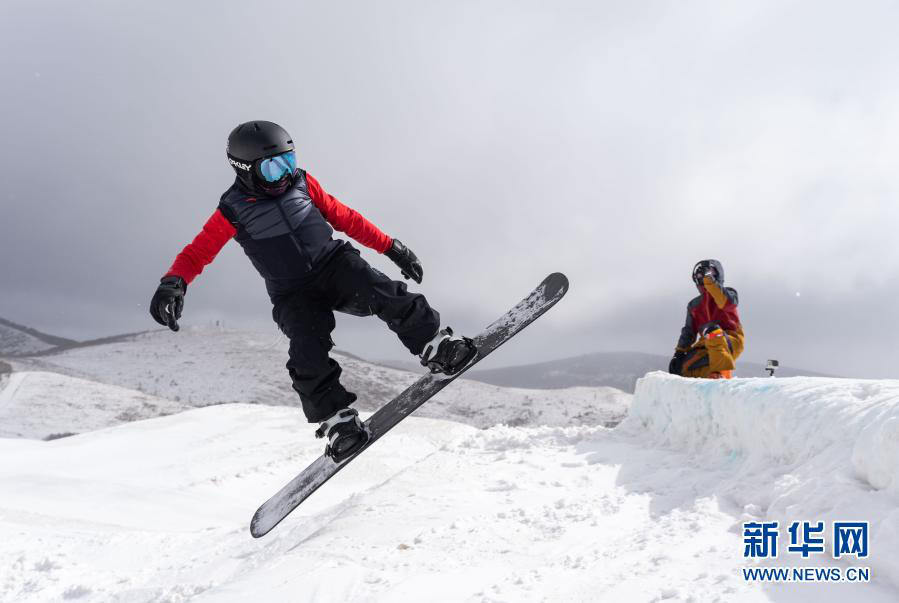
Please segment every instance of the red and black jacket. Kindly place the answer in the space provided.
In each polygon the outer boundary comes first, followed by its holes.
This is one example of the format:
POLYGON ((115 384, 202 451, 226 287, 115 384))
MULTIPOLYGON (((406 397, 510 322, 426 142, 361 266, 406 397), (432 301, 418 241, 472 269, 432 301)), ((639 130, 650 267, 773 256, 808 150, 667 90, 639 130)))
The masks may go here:
POLYGON ((275 197, 256 196, 237 181, 222 195, 218 208, 208 220, 197 237, 180 252, 165 276, 179 276, 189 283, 213 260, 229 239, 235 238, 265 281, 270 296, 274 297, 300 288, 345 242, 332 239, 333 229, 340 230, 361 244, 383 253, 392 246, 392 239, 354 210, 348 207, 326 192, 312 176, 299 169, 292 185, 283 195, 275 197))

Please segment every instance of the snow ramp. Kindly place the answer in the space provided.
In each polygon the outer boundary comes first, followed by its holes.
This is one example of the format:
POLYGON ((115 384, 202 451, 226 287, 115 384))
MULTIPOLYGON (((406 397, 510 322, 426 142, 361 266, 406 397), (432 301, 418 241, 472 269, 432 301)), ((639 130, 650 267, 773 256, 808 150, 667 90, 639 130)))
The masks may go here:
MULTIPOLYGON (((718 496, 742 506, 744 521, 779 521, 782 528, 795 521, 824 521, 828 527, 835 521, 869 521, 869 556, 858 564, 870 566, 877 577, 899 587, 899 381, 814 378, 707 380, 686 379, 653 372, 639 381, 628 417, 620 427, 621 434, 641 438, 649 445, 688 454, 692 461, 723 477, 717 488, 718 496)), ((832 544, 827 537, 824 560, 831 560, 832 544)))
POLYGON ((416 601, 529 602, 836 603, 847 600, 880 603, 897 602, 896 459, 895 417, 899 391, 892 382, 780 379, 697 381, 653 373, 640 381, 629 418, 613 430, 602 426, 498 425, 485 429, 446 420, 410 416, 308 500, 265 539, 251 539, 247 524, 257 505, 322 451, 298 408, 226 403, 49 441, 0 438, 0 601, 159 602, 399 602, 416 601), (744 580, 742 570, 757 564, 743 558, 742 520, 866 520, 871 522, 870 557, 861 562, 781 555, 774 565, 869 566, 871 583, 764 583, 744 580))

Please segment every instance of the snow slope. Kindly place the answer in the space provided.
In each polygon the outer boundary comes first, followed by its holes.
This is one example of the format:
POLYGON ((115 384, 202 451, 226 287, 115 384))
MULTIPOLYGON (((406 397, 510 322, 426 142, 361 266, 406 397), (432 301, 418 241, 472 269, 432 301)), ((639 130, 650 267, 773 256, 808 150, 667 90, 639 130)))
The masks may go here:
POLYGON ((899 383, 817 379, 698 381, 653 374, 639 382, 631 416, 615 430, 602 427, 495 426, 482 431, 456 422, 411 417, 371 448, 264 539, 253 540, 247 526, 255 507, 321 451, 297 408, 237 404, 203 408, 48 442, 0 438, 0 569, 0 601, 160 601, 754 601, 895 601, 899 597, 895 534, 896 432, 892 427, 899 408, 899 383), (744 582, 740 521, 750 517, 840 519, 850 504, 854 517, 871 520, 873 584, 765 585, 744 582))
MULTIPOLYGON (((56 372, 139 391, 149 395, 197 406, 236 402, 299 406, 299 398, 291 387, 285 366, 287 355, 287 339, 280 335, 193 327, 175 334, 160 330, 105 344, 73 348, 51 355, 15 360, 17 369, 56 372)), ((631 396, 611 387, 587 387, 564 390, 533 390, 502 387, 460 380, 439 394, 419 412, 419 416, 454 419, 480 428, 503 423, 514 425, 615 425, 623 418, 631 396)), ((414 382, 422 374, 379 366, 345 353, 334 352, 344 369, 342 382, 359 396, 356 407, 364 411, 374 411, 414 382)), ((388 332, 384 341, 392 341, 388 332)))
POLYGON ((15 372, 0 379, 0 437, 15 437, 39 439, 94 430, 125 422, 171 414, 188 409, 187 405, 147 395, 133 390, 50 372, 15 372))

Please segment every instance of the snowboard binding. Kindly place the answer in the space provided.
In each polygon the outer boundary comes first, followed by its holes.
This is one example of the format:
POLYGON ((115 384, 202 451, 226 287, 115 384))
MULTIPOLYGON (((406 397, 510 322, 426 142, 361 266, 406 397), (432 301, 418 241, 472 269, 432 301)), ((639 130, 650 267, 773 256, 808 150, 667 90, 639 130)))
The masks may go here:
POLYGON ((326 446, 324 454, 332 459, 335 463, 339 463, 351 457, 357 452, 362 449, 369 440, 371 435, 369 429, 360 419, 355 409, 347 408, 339 411, 323 422, 315 432, 317 438, 327 437, 329 442, 326 446))
POLYGON ((449 376, 454 375, 466 367, 477 356, 477 349, 470 337, 454 336, 451 327, 446 327, 438 332, 434 339, 426 345, 420 356, 421 364, 429 369, 432 374, 440 373, 449 376))

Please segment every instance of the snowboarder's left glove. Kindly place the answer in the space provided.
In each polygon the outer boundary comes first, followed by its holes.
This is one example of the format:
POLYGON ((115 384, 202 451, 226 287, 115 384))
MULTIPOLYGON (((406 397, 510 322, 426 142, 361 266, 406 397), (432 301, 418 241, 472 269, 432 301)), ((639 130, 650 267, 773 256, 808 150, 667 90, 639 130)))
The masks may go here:
POLYGON ((384 254, 399 267, 403 276, 407 279, 411 279, 418 283, 422 283, 423 271, 422 266, 416 255, 407 247, 397 239, 393 239, 392 245, 384 254))
POLYGON ((180 327, 177 322, 182 313, 184 295, 186 291, 186 283, 181 277, 175 276, 163 277, 151 301, 150 308, 150 314, 160 325, 167 326, 173 331, 178 331, 180 327))

